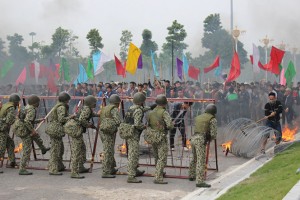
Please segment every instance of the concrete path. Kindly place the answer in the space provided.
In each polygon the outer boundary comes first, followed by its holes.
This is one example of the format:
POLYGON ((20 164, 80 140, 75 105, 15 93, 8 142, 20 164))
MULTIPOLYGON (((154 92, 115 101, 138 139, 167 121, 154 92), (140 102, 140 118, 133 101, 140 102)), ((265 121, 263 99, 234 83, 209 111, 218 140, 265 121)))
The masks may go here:
POLYGON ((300 200, 300 179, 297 184, 293 187, 283 199, 284 200, 300 200))

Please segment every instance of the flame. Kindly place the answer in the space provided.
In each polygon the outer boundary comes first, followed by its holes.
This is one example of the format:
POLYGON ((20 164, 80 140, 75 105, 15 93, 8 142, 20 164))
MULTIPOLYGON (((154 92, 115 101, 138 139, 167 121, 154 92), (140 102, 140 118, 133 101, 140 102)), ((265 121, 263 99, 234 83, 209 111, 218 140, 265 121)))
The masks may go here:
POLYGON ((21 142, 18 146, 19 147, 17 147, 14 149, 14 153, 18 153, 22 150, 23 146, 21 142))
POLYGON ((223 152, 227 151, 227 149, 230 150, 231 149, 232 141, 227 141, 229 142, 226 142, 221 145, 223 149, 223 152))
POLYGON ((286 142, 290 141, 294 141, 295 139, 295 134, 297 133, 298 127, 293 128, 295 129, 290 129, 287 127, 285 127, 282 132, 282 140, 286 142))
POLYGON ((120 145, 119 144, 118 150, 121 154, 122 155, 126 155, 127 154, 127 150, 125 142, 124 144, 120 145))
POLYGON ((189 150, 190 149, 192 148, 191 143, 189 139, 187 139, 186 142, 186 146, 189 150))

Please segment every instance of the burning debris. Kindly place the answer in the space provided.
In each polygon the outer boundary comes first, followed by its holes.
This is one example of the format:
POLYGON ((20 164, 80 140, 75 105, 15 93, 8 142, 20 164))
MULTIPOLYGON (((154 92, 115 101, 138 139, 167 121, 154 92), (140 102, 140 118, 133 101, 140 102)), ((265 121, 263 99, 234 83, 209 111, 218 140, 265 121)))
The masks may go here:
POLYGON ((19 146, 14 149, 14 153, 18 153, 22 151, 23 145, 21 142, 19 145, 17 145, 19 146))
POLYGON ((287 128, 289 127, 284 127, 283 131, 282 132, 282 141, 286 142, 290 142, 295 140, 295 136, 298 130, 298 127, 296 127, 293 129, 287 128))
POLYGON ((221 145, 224 153, 225 155, 226 156, 227 156, 231 148, 232 142, 233 141, 230 141, 226 142, 221 145))

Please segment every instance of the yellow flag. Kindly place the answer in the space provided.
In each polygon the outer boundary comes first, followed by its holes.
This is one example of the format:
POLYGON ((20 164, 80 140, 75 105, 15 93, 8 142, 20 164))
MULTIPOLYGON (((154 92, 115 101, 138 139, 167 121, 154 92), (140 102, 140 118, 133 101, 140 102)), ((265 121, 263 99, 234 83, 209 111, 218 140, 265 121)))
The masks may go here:
POLYGON ((126 63, 126 71, 127 71, 133 75, 135 74, 137 67, 139 57, 141 53, 141 50, 132 43, 131 42, 129 48, 128 53, 128 57, 126 63))

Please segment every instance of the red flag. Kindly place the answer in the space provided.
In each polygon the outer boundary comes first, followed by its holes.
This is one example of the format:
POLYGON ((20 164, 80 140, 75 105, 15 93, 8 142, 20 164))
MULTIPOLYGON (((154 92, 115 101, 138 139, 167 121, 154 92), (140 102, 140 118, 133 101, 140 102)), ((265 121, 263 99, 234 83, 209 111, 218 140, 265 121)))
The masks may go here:
POLYGON ((35 67, 34 63, 30 63, 29 70, 29 74, 31 78, 35 78, 35 67))
POLYGON ((59 74, 60 64, 58 63, 59 64, 55 64, 56 70, 54 73, 54 75, 58 80, 60 78, 59 74))
POLYGON ((54 79, 54 75, 52 71, 51 73, 50 69, 47 77, 48 81, 47 79, 47 85, 50 91, 54 93, 57 92, 57 86, 55 84, 54 79))
MULTIPOLYGON (((265 67, 259 60, 258 63, 259 68, 263 69, 264 70, 269 71, 267 67, 266 69, 266 65, 265 67)), ((250 59, 252 66, 253 64, 253 55, 250 55, 250 59)))
POLYGON ((120 60, 114 55, 115 60, 116 68, 117 75, 120 75, 124 76, 125 69, 122 64, 120 60))
POLYGON ((49 71, 47 67, 41 64, 40 65, 40 69, 39 78, 43 78, 48 76, 47 75, 49 74, 49 71))
POLYGON ((273 45, 270 53, 270 59, 269 63, 265 64, 264 67, 265 68, 269 71, 273 73, 278 75, 280 74, 280 70, 279 66, 282 61, 282 59, 285 53, 286 52, 279 49, 278 49, 275 47, 273 45))
POLYGON ((236 80, 234 79, 238 78, 241 72, 240 69, 240 63, 239 58, 237 52, 235 52, 231 63, 231 67, 230 72, 226 81, 226 82, 230 82, 236 80))
POLYGON ((214 69, 219 66, 219 62, 220 58, 221 57, 217 56, 214 61, 213 64, 212 64, 208 67, 204 68, 204 73, 206 73, 214 69))
POLYGON ((24 84, 26 80, 26 67, 24 67, 22 71, 16 81, 16 85, 19 85, 20 83, 24 84))
POLYGON ((200 73, 200 69, 190 65, 188 71, 188 76, 191 78, 195 80, 198 80, 198 77, 200 73))

